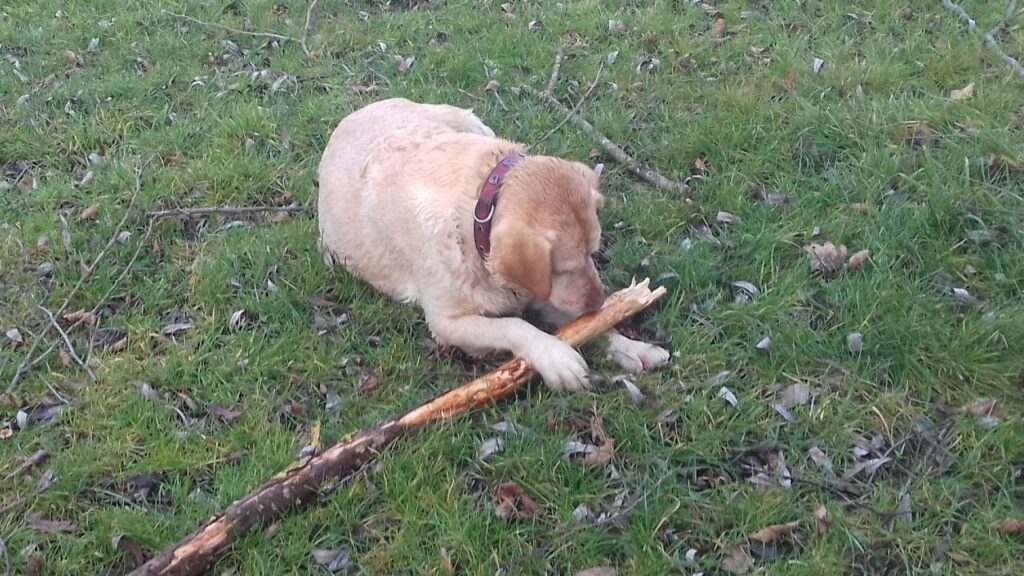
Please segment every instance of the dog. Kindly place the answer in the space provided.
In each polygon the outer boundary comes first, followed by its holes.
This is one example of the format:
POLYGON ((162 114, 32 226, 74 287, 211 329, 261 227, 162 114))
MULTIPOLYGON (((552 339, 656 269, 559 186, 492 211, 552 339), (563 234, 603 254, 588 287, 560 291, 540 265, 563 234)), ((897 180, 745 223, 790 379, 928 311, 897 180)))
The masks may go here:
MULTIPOLYGON (((604 204, 598 174, 582 163, 544 156, 526 155, 522 145, 497 137, 471 110, 445 105, 424 104, 400 98, 374 102, 346 116, 332 133, 319 164, 318 228, 320 248, 327 266, 340 265, 392 299, 419 305, 437 343, 457 347, 472 355, 508 351, 530 364, 551 389, 575 391, 588 387, 588 367, 581 355, 571 346, 520 318, 525 310, 534 310, 556 327, 601 306, 606 296, 592 257, 600 247, 601 230, 598 216, 604 204)), ((614 330, 607 333, 609 357, 631 373, 652 369, 669 362, 669 352, 657 346, 626 338, 614 330)))

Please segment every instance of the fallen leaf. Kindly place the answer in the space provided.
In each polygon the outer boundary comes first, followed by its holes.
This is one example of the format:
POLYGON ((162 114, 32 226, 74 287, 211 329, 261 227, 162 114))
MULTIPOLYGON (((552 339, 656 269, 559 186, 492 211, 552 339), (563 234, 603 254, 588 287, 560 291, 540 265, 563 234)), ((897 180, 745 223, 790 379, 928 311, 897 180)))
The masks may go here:
POLYGON ((863 473, 869 476, 873 474, 885 464, 892 461, 892 458, 886 457, 872 459, 855 464, 853 467, 844 474, 844 478, 848 480, 853 478, 859 474, 863 473))
POLYGON ((722 386, 718 392, 717 397, 722 399, 726 402, 731 406, 735 407, 738 403, 738 399, 735 395, 728 387, 722 386))
POLYGON ((813 272, 828 278, 834 277, 842 270, 846 263, 847 250, 845 246, 841 245, 837 247, 831 242, 827 242, 822 245, 813 243, 804 248, 808 255, 810 260, 810 266, 813 272))
POLYGON ((714 22, 712 28, 711 34, 712 38, 717 39, 724 39, 727 33, 728 24, 726 20, 722 18, 717 18, 714 22))
POLYGON ((608 20, 608 32, 611 34, 620 34, 625 32, 626 28, 622 21, 616 20, 608 20))
POLYGON ((18 468, 8 474, 3 478, 6 480, 10 480, 27 472, 47 459, 51 455, 44 449, 39 449, 32 455, 26 458, 18 468))
POLYGON ((498 504, 494 513, 501 519, 518 519, 535 517, 539 510, 539 506, 531 499, 520 485, 514 482, 508 482, 500 485, 495 489, 494 496, 498 504))
POLYGON ((329 572, 333 573, 344 570, 348 567, 351 556, 351 550, 347 545, 339 549, 312 549, 311 554, 315 563, 329 572))
POLYGON ((490 79, 483 88, 486 93, 496 93, 500 91, 501 87, 500 83, 494 79, 490 79))
POLYGON ((16 327, 11 329, 7 330, 5 334, 8 339, 17 345, 24 344, 22 336, 20 332, 16 327))
POLYGON ((505 440, 499 437, 498 437, 485 440, 478 451, 478 460, 482 462, 484 461, 492 455, 503 451, 505 447, 505 440))
POLYGON ((400 72, 405 73, 409 72, 415 61, 415 56, 403 57, 398 54, 394 54, 393 57, 396 63, 397 67, 400 72))
POLYGON ((792 533, 800 524, 800 520, 789 522, 790 523, 772 525, 768 526, 748 535, 748 539, 755 542, 766 544, 773 542, 792 533))
POLYGON ((825 475, 829 477, 835 476, 832 461, 823 450, 816 446, 812 446, 808 452, 812 460, 825 475))
POLYGON ((848 351, 853 355, 860 354, 863 350, 863 335, 859 332, 854 332, 849 334, 848 334, 846 339, 848 351))
POLYGON ((731 549, 722 563, 721 567, 724 571, 735 574, 746 574, 755 565, 746 545, 738 545, 731 549))
POLYGON ((825 505, 821 505, 814 511, 814 517, 816 529, 818 532, 823 534, 828 532, 831 527, 831 519, 829 515, 828 510, 825 505))
POLYGON ((152 387, 148 383, 144 382, 135 382, 136 386, 139 387, 141 393, 145 399, 154 402, 158 401, 159 397, 152 387))
POLYGON ((595 567, 583 570, 576 573, 575 576, 617 576, 617 571, 615 568, 604 566, 599 567, 595 567))
POLYGON ((795 90, 797 81, 797 73, 792 67, 787 70, 783 83, 787 90, 791 91, 795 90))
POLYGON ((716 222, 720 224, 727 225, 739 222, 739 218, 731 213, 723 211, 719 211, 716 216, 716 222))
POLYGON ((811 397, 811 392, 810 387, 806 384, 797 382, 791 385, 782 390, 779 396, 779 403, 786 408, 793 408, 807 403, 811 397))
POLYGON ((971 99, 973 95, 974 89, 975 84, 972 82, 966 86, 962 89, 952 90, 950 94, 950 99, 953 101, 961 101, 971 99))
POLYGON ((244 309, 240 309, 232 313, 229 320, 229 327, 235 331, 239 330, 251 321, 253 320, 253 316, 244 309))
POLYGON ((852 209, 860 214, 865 215, 870 212, 870 206, 866 203, 854 203, 850 205, 852 209))
POLYGON ((98 215, 99 209, 99 204, 93 204, 81 212, 79 216, 80 221, 93 219, 98 215))
POLYGON ((37 240, 36 248, 38 252, 43 253, 47 252, 49 249, 49 242, 47 237, 43 236, 39 236, 37 240))
POLYGON ((222 407, 216 404, 211 404, 208 409, 210 413, 216 416, 226 423, 231 423, 243 414, 243 410, 239 409, 230 409, 222 407))
POLYGON ((563 457, 566 459, 571 459, 581 454, 585 456, 593 453, 597 451, 598 447, 592 444, 581 442, 577 440, 568 440, 563 447, 563 457))
POLYGON ((903 124, 902 137, 904 142, 916 148, 929 148, 937 144, 938 136, 926 121, 914 121, 903 124))
POLYGON ((952 292, 955 297, 968 306, 977 306, 983 304, 983 301, 974 296, 967 290, 962 288, 957 287, 952 289, 952 292))
POLYGON ((861 267, 870 258, 871 254, 870 250, 861 250, 851 256, 847 264, 847 268, 851 270, 855 270, 861 267))
POLYGON ((30 527, 43 532, 52 533, 73 533, 78 531, 78 527, 69 521, 63 520, 48 520, 40 518, 36 513, 30 513, 25 516, 25 523, 30 527))
POLYGON ((897 516, 905 525, 911 525, 913 521, 912 503, 909 491, 905 489, 900 491, 897 508, 897 516))
POLYGON ((455 572, 455 568, 447 548, 442 547, 441 554, 442 568, 446 574, 453 575, 455 572))
POLYGON ((813 61, 812 68, 812 73, 816 75, 818 74, 825 63, 823 59, 815 57, 813 61))
POLYGON ((81 322, 91 326, 95 324, 96 320, 95 315, 82 309, 76 311, 67 313, 62 316, 64 320, 71 323, 77 323, 81 322))
POLYGON ((1000 522, 996 527, 997 530, 1006 534, 1013 535, 1017 535, 1024 534, 1024 520, 1015 518, 1008 518, 1000 522))
POLYGON ((766 352, 770 350, 772 342, 770 337, 765 337, 759 341, 756 345, 756 349, 762 352, 766 352))
POLYGON ((172 323, 165 326, 162 330, 162 334, 166 336, 171 336, 190 330, 194 327, 192 323, 188 322, 179 322, 177 323, 172 323))
POLYGON ((379 377, 375 371, 367 370, 362 370, 360 373, 356 390, 357 395, 362 395, 367 394, 375 390, 379 386, 380 382, 379 377))
POLYGON ((639 404, 644 400, 645 396, 641 390, 627 377, 624 375, 620 375, 613 378, 613 383, 622 386, 626 389, 634 404, 639 404))
POLYGON ((502 421, 491 425, 491 428, 499 432, 506 434, 519 434, 525 436, 529 436, 533 434, 531 430, 528 428, 510 421, 502 421))
POLYGON ((0 439, 4 440, 9 439, 14 435, 13 429, 8 427, 0 429, 0 439))
POLYGON ((614 458, 615 450, 615 440, 611 438, 607 438, 596 450, 586 454, 581 462, 585 466, 599 466, 606 465, 614 458))
POLYGON ((977 417, 993 417, 1001 419, 1005 419, 1008 415, 1008 413, 998 400, 990 398, 978 398, 966 405, 963 409, 968 413, 977 417))
POLYGON ((729 379, 732 371, 724 370, 719 372, 713 376, 708 380, 707 385, 709 387, 719 386, 729 379))
POLYGON ((125 549, 130 555, 132 559, 131 569, 133 569, 142 565, 148 560, 151 555, 146 552, 134 539, 127 535, 123 534, 118 534, 112 538, 111 545, 114 550, 125 549))

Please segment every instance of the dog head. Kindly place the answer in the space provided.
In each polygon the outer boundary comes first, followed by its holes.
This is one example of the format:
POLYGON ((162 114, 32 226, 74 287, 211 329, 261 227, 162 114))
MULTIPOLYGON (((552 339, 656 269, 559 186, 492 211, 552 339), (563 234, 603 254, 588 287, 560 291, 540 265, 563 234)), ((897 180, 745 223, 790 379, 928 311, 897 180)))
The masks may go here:
POLYGON ((506 281, 529 291, 535 299, 573 317, 600 307, 605 300, 605 292, 592 258, 600 246, 601 231, 598 215, 604 205, 598 175, 584 164, 547 157, 529 157, 508 174, 503 186, 492 230, 491 270, 506 281))

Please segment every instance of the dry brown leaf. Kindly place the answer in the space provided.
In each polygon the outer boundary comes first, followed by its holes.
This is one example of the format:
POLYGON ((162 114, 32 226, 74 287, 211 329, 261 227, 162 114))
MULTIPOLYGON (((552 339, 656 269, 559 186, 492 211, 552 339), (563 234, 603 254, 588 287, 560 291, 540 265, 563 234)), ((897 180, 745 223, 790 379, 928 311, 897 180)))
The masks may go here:
POLYGON ((997 524, 996 528, 999 531, 1009 535, 1017 535, 1024 534, 1024 520, 1016 518, 1008 518, 997 524))
POLYGON ((870 258, 871 254, 870 250, 861 250, 851 256, 847 264, 848 269, 855 270, 859 268, 870 258))
POLYGON ((441 556, 442 568, 445 573, 450 575, 455 573, 454 565, 447 549, 443 547, 441 550, 441 556))
POLYGON ((380 382, 379 376, 377 375, 376 371, 362 370, 359 377, 356 391, 357 395, 365 395, 375 390, 379 386, 380 382))
POLYGON ((714 22, 711 33, 712 37, 716 39, 720 39, 724 38, 727 32, 728 23, 725 19, 721 18, 717 18, 714 22))
POLYGON ((833 277, 841 271, 846 263, 847 249, 843 244, 837 247, 831 242, 827 242, 822 245, 813 243, 805 248, 810 260, 810 264, 812 271, 826 277, 833 277))
POLYGON ((277 212, 271 219, 274 224, 280 224, 286 221, 290 218, 290 214, 287 212, 277 212))
POLYGON ((829 515, 828 510, 825 505, 821 505, 814 511, 814 517, 816 529, 820 533, 827 533, 831 527, 831 519, 829 515))
POLYGON ((603 423, 603 417, 599 414, 595 412, 592 416, 590 422, 590 429, 592 441, 596 444, 602 443, 607 437, 604 430, 603 423))
POLYGON ((93 204, 80 213, 79 218, 80 221, 85 220, 90 220, 95 218, 98 214, 99 208, 99 204, 93 204))
POLYGON ((59 359, 62 365, 66 367, 71 363, 71 358, 69 354, 65 351, 63 347, 58 347, 58 353, 59 359))
POLYGON ((67 313, 63 315, 63 319, 68 322, 74 323, 81 322, 88 325, 94 325, 96 320, 95 315, 82 309, 76 311, 67 313))
POLYGON ((929 148, 937 144, 938 136, 926 121, 916 121, 903 124, 902 139, 911 146, 917 148, 929 148))
POLYGON ((484 91, 488 93, 495 93, 497 92, 502 88, 499 82, 493 79, 488 81, 484 87, 484 91))
POLYGON ((615 448, 615 440, 611 438, 607 438, 603 444, 597 447, 597 450, 587 453, 582 460, 583 466, 599 466, 606 465, 614 458, 615 448))
POLYGON ((800 525, 800 521, 798 520, 784 524, 777 524, 768 526, 748 535, 749 540, 763 544, 767 544, 775 541, 792 533, 800 525))
POLYGON ((870 212, 870 206, 866 203, 851 203, 851 208, 857 212, 865 215, 870 212))
POLYGON ((784 85, 788 91, 792 91, 796 89, 797 80, 798 76, 794 68, 789 68, 785 74, 784 85))
POLYGON ((498 486, 493 494, 498 504, 494 512, 499 518, 508 519, 518 519, 535 517, 539 510, 539 506, 529 497, 521 486, 514 482, 507 482, 498 486))
POLYGON ((990 398, 977 398, 963 408, 973 416, 982 417, 995 417, 1005 419, 1008 415, 1005 409, 998 400, 990 398))
POLYGON ((753 561, 746 545, 738 545, 727 552, 727 555, 720 566, 724 571, 735 574, 744 574, 750 571, 753 566, 753 561))
POLYGON ((405 73, 409 72, 415 61, 415 56, 403 57, 401 55, 395 54, 393 57, 396 63, 396 65, 399 71, 405 73))
POLYGON ((951 101, 961 101, 971 99, 973 95, 974 89, 974 83, 972 82, 966 86, 962 89, 956 90, 951 91, 950 96, 951 101))
POLYGON ((14 434, 13 430, 9 427, 0 429, 0 440, 5 440, 11 438, 14 434))

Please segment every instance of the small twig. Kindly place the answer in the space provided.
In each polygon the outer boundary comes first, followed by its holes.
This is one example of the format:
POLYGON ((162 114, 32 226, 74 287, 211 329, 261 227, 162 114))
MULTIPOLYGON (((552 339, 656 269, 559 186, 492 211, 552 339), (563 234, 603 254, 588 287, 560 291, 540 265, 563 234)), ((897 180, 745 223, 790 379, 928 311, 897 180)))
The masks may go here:
POLYGON ((556 53, 551 75, 548 83, 543 93, 546 96, 551 97, 559 80, 560 69, 565 56, 565 46, 563 45, 558 48, 556 53))
POLYGON ((186 217, 198 215, 223 214, 244 214, 274 212, 285 212, 294 213, 310 211, 312 208, 308 206, 257 206, 253 207, 221 207, 199 208, 180 208, 158 211, 148 212, 147 217, 154 219, 159 219, 169 217, 186 217))
MULTIPOLYGON (((1019 61, 1009 55, 1000 48, 992 32, 990 32, 984 35, 984 43, 992 52, 996 54, 1003 63, 1009 67, 1024 81, 1024 68, 1019 61)), ((974 31, 977 26, 975 20, 971 18, 963 8, 949 0, 942 0, 943 5, 950 11, 957 15, 967 23, 969 30, 974 31)), ((1001 26, 997 26, 998 31, 1001 31, 1001 26)))
POLYGON ((597 73, 593 82, 580 100, 565 118, 529 147, 532 148, 540 144, 555 133, 576 114, 593 91, 599 82, 604 66, 604 61, 602 61, 598 69, 597 73))
POLYGON ((68 335, 60 326, 52 312, 42 306, 36 306, 46 314, 53 328, 58 331, 66 346, 69 354, 75 361, 88 375, 92 382, 96 382, 97 378, 93 372, 81 359, 77 354, 71 341, 68 335))
POLYGON ((12 573, 12 566, 8 550, 5 542, 3 538, 0 538, 0 553, 3 557, 5 562, 5 567, 4 576, 10 576, 12 573))
POLYGON ((598 142, 601 147, 619 163, 639 177, 664 192, 680 194, 685 194, 690 190, 689 186, 668 179, 655 170, 644 166, 633 158, 583 118, 572 112, 557 100, 552 97, 544 95, 528 85, 523 85, 522 90, 537 98, 551 109, 567 116, 579 128, 598 142))
POLYGON ((41 463, 50 456, 49 452, 44 449, 40 449, 31 456, 26 459, 19 467, 5 476, 3 480, 8 481, 22 474, 41 463))
POLYGON ((301 46, 305 54, 308 59, 314 59, 316 56, 308 49, 307 44, 308 37, 310 33, 311 23, 311 15, 319 0, 313 0, 309 5, 307 9, 305 23, 301 40, 301 46))
MULTIPOLYGON (((62 315, 84 284, 95 272, 97 266, 116 242, 127 220, 131 214, 135 206, 142 187, 141 180, 141 171, 149 163, 149 159, 135 172, 135 183, 134 190, 124 214, 115 228, 113 233, 105 246, 94 259, 92 263, 88 268, 88 272, 83 274, 54 315, 58 316, 62 315)), ((33 354, 48 333, 51 325, 47 323, 36 337, 21 363, 17 368, 13 377, 7 388, 7 392, 13 391, 30 367, 38 363, 40 359, 53 350, 53 346, 39 358, 33 360, 33 354)))
POLYGON ((160 11, 164 13, 177 18, 186 20, 202 26, 218 29, 231 33, 239 34, 257 37, 266 37, 281 40, 294 41, 294 39, 286 35, 270 32, 248 31, 241 30, 229 27, 224 25, 202 21, 187 15, 179 14, 165 10, 160 11))
POLYGON ((1017 15, 1018 9, 1018 0, 1010 0, 1006 10, 1004 18, 986 34, 994 39, 1000 35, 1003 29, 1009 21, 1017 15))

